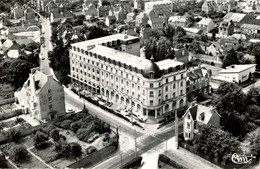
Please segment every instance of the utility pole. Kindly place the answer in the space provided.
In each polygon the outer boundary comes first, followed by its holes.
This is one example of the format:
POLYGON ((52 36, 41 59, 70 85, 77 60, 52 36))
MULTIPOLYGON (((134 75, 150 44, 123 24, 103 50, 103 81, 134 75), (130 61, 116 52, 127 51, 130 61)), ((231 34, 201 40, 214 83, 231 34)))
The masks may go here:
POLYGON ((166 157, 167 155, 167 138, 166 140, 166 157))
POLYGON ((122 154, 120 154, 121 167, 121 169, 123 165, 122 160, 122 154))
POLYGON ((137 146, 136 133, 136 129, 135 131, 135 157, 137 157, 137 146))
POLYGON ((174 147, 177 151, 178 147, 178 122, 177 111, 175 111, 175 141, 174 145, 175 143, 174 147))

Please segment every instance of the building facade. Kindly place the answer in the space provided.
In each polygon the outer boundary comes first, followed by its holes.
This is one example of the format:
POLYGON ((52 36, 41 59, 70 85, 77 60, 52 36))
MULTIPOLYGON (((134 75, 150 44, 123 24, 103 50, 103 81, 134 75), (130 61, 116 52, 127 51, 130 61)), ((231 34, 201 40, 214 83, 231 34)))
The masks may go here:
POLYGON ((255 73, 256 68, 256 64, 247 64, 245 65, 232 65, 227 67, 219 72, 218 79, 221 80, 229 82, 241 83, 247 80, 250 80, 253 76, 254 71, 255 73))
POLYGON ((186 106, 186 69, 183 63, 168 59, 155 63, 153 59, 149 60, 139 57, 140 53, 140 43, 138 37, 129 36, 121 34, 117 34, 74 44, 73 43, 70 52, 70 59, 71 71, 70 76, 73 82, 79 84, 81 88, 97 92, 111 100, 118 103, 127 108, 131 108, 133 113, 142 119, 150 118, 158 121, 160 119, 167 118, 174 115, 174 112, 184 109, 186 106))
POLYGON ((168 16, 172 13, 173 9, 173 5, 172 1, 168 0, 164 0, 166 1, 157 1, 149 2, 145 2, 144 12, 147 13, 151 13, 149 12, 153 10, 156 14, 160 15, 164 15, 168 16))
POLYGON ((16 104, 17 102, 21 106, 24 111, 37 119, 37 120, 42 121, 55 119, 65 114, 65 99, 63 87, 59 82, 54 79, 52 75, 47 75, 41 72, 40 72, 39 68, 32 68, 29 77, 25 82, 21 90, 15 93, 16 104))
POLYGON ((220 116, 215 109, 193 103, 191 105, 183 116, 183 135, 185 140, 192 140, 193 138, 197 131, 198 133, 199 126, 204 125, 211 125, 217 127, 221 126, 220 125, 220 116))
POLYGON ((223 35, 227 35, 228 36, 233 34, 234 32, 234 24, 232 20, 228 21, 230 22, 224 21, 222 21, 219 26, 219 33, 223 35))
POLYGON ((187 87, 187 100, 190 102, 194 101, 198 94, 203 96, 209 92, 209 88, 210 86, 209 81, 210 77, 206 69, 207 68, 200 68, 200 67, 188 71, 187 75, 187 79, 186 83, 187 87))

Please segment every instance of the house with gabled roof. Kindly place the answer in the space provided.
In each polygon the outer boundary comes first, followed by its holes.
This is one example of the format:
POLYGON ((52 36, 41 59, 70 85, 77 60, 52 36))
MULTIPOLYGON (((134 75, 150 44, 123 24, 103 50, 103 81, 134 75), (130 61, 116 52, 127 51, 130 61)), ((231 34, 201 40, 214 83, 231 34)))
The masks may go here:
POLYGON ((208 18, 203 18, 197 23, 197 27, 202 30, 203 30, 204 33, 209 33, 213 28, 214 30, 215 25, 212 19, 208 18))
POLYGON ((211 125, 216 127, 220 127, 220 120, 221 116, 220 115, 214 108, 192 103, 183 116, 183 135, 185 140, 190 140, 194 139, 195 134, 198 132, 199 126, 206 125, 211 125))
POLYGON ((32 68, 28 78, 25 82, 21 90, 15 93, 15 98, 16 102, 22 109, 24 113, 28 113, 36 119, 40 121, 46 121, 59 118, 59 117, 64 116, 65 112, 65 99, 63 86, 59 82, 53 78, 53 75, 47 75, 40 71, 40 68, 32 68))
POLYGON ((218 29, 219 27, 219 33, 223 35, 227 35, 228 36, 233 34, 234 32, 234 23, 231 19, 230 21, 222 21, 219 26, 218 29))
POLYGON ((115 24, 116 22, 116 17, 113 15, 109 15, 111 16, 107 16, 105 22, 105 24, 109 27, 115 24))

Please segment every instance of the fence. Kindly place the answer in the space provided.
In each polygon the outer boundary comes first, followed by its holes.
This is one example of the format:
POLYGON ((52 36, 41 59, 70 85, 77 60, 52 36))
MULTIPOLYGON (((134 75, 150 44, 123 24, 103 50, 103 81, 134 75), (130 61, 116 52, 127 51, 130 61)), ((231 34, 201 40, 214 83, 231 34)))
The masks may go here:
POLYGON ((109 146, 108 146, 87 156, 87 157, 81 159, 74 163, 69 165, 69 166, 66 167, 69 168, 79 168, 81 167, 88 168, 93 165, 99 161, 101 160, 99 159, 103 159, 107 156, 110 155, 116 151, 116 147, 112 145, 111 145, 109 146))

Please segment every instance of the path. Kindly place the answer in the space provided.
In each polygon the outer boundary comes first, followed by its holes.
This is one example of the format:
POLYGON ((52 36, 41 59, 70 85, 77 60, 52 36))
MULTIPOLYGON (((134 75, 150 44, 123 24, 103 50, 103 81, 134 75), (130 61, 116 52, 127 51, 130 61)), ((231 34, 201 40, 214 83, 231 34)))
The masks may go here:
MULTIPOLYGON (((206 160, 199 156, 188 151, 187 150, 180 147, 176 150, 171 149, 167 152, 167 156, 171 159, 175 160, 176 162, 185 167, 195 169, 220 169, 222 168, 206 160)), ((168 141, 169 146, 173 142, 175 138, 174 137, 170 139, 168 141)))
POLYGON ((48 164, 38 156, 34 154, 31 150, 33 147, 34 149, 34 146, 27 149, 27 151, 37 159, 47 166, 48 168, 53 169, 55 169, 50 165, 48 164))

